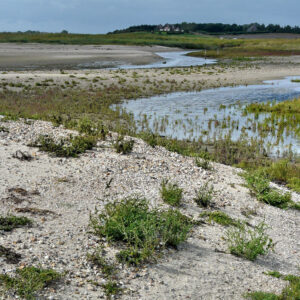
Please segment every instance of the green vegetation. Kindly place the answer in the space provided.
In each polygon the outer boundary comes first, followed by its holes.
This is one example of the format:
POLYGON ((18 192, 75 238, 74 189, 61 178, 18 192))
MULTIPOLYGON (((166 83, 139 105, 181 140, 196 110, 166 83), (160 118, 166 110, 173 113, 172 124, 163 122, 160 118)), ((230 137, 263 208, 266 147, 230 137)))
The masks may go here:
POLYGON ((243 34, 272 33, 300 33, 300 28, 297 26, 292 27, 288 25, 283 27, 277 24, 271 24, 267 25, 255 23, 241 25, 235 24, 211 23, 193 23, 184 22, 180 23, 172 24, 167 24, 163 26, 155 25, 142 25, 132 26, 122 30, 117 30, 113 33, 138 32, 155 32, 168 26, 172 34, 176 31, 176 28, 179 35, 182 31, 186 32, 214 34, 243 34))
POLYGON ((118 295, 122 290, 117 282, 111 280, 106 283, 102 285, 103 290, 104 289, 105 294, 109 300, 110 298, 111 300, 111 296, 116 295, 118 295))
POLYGON ((207 208, 208 207, 213 206, 212 200, 214 192, 214 190, 213 186, 209 186, 208 183, 206 183, 194 192, 196 192, 196 195, 194 199, 195 202, 198 206, 207 208))
POLYGON ((190 221, 178 211, 174 210, 163 211, 159 211, 155 209, 150 210, 146 200, 137 198, 124 199, 124 200, 112 203, 107 205, 104 212, 91 217, 91 226, 94 233, 98 236, 104 237, 110 242, 121 242, 126 248, 117 254, 117 259, 121 262, 131 265, 138 265, 148 261, 153 258, 156 252, 166 247, 175 247, 186 239, 191 226, 190 221))
POLYGON ((252 191, 259 201, 263 202, 270 205, 284 209, 289 207, 293 208, 297 208, 297 204, 292 201, 290 193, 283 193, 271 188, 269 184, 269 180, 264 176, 260 170, 254 171, 243 174, 244 178, 245 178, 249 188, 252 191))
POLYGON ((300 299, 300 278, 299 276, 291 275, 284 275, 276 271, 272 271, 274 272, 268 272, 267 275, 268 275, 285 280, 285 281, 289 281, 289 285, 284 289, 280 295, 276 295, 272 293, 257 292, 249 293, 245 296, 245 298, 255 300, 295 300, 300 299))
POLYGON ((90 150, 96 145, 96 141, 95 137, 91 136, 78 136, 62 139, 57 142, 50 136, 40 136, 31 146, 37 147, 41 150, 47 152, 53 153, 56 157, 76 157, 80 154, 84 153, 86 150, 90 150))
POLYGON ((87 257, 88 261, 100 268, 102 272, 105 277, 109 277, 113 275, 116 271, 114 264, 109 263, 105 258, 103 253, 104 252, 98 249, 91 254, 88 254, 87 257))
POLYGON ((176 207, 180 206, 181 203, 183 190, 180 188, 179 188, 177 184, 168 182, 168 180, 163 180, 161 184, 161 191, 160 189, 161 196, 164 202, 172 206, 176 206, 176 207))
POLYGON ((201 167, 203 169, 207 170, 211 170, 213 169, 211 164, 209 160, 204 158, 205 159, 201 159, 201 160, 198 158, 196 158, 195 161, 197 167, 201 167))
POLYGON ((29 300, 36 299, 35 293, 41 290, 45 287, 58 280, 62 276, 54 270, 48 269, 41 269, 34 267, 24 267, 26 268, 16 270, 16 277, 11 277, 7 275, 0 275, 0 284, 4 286, 7 290, 12 290, 19 296, 29 300))
POLYGON ((229 229, 226 233, 226 238, 228 245, 229 250, 231 254, 248 259, 252 261, 256 259, 258 255, 264 255, 274 248, 274 244, 271 238, 270 239, 266 233, 267 225, 262 222, 256 226, 252 229, 247 228, 246 225, 241 223, 237 228, 233 228, 229 229))
POLYGON ((118 137, 116 142, 113 145, 114 148, 116 149, 117 153, 126 154, 131 153, 134 145, 134 140, 130 139, 131 140, 124 140, 124 138, 125 137, 122 136, 118 137))
POLYGON ((28 226, 32 224, 32 221, 26 217, 19 217, 11 215, 10 216, 4 217, 0 217, 0 230, 5 231, 12 231, 13 229, 25 226, 28 226))
POLYGON ((232 218, 225 213, 220 211, 214 211, 212 212, 206 211, 202 213, 201 213, 199 217, 202 218, 208 218, 209 223, 210 222, 212 221, 219 224, 223 226, 230 226, 239 227, 241 226, 241 222, 232 218))

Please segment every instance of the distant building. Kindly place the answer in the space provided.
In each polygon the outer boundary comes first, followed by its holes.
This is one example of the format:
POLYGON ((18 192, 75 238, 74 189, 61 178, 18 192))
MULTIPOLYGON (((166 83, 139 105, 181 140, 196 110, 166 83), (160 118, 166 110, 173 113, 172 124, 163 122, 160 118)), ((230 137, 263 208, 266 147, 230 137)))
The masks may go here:
POLYGON ((158 31, 163 32, 175 32, 179 33, 179 32, 183 33, 185 31, 179 28, 181 27, 177 27, 174 25, 168 24, 164 24, 166 25, 158 25, 157 27, 158 31))
POLYGON ((256 24, 252 24, 247 30, 248 33, 256 32, 258 29, 256 24))

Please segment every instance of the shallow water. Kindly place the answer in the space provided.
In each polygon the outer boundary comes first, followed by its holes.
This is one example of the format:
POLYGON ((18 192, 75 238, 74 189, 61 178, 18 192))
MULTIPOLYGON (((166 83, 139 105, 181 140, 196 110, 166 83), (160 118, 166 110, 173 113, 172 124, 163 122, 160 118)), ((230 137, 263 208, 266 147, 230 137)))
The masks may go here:
POLYGON ((294 152, 300 154, 300 140, 298 136, 292 132, 284 132, 282 136, 278 136, 275 132, 266 134, 262 137, 259 133, 254 124, 262 123, 271 114, 260 114, 256 120, 254 114, 249 114, 243 117, 243 107, 247 104, 257 102, 278 101, 282 101, 300 96, 300 83, 294 83, 290 81, 298 77, 289 77, 282 80, 277 80, 267 81, 260 85, 230 87, 226 87, 204 90, 200 92, 176 93, 153 97, 127 101, 120 106, 132 113, 137 121, 139 129, 149 129, 154 132, 163 135, 175 138, 182 139, 197 140, 201 138, 208 141, 216 137, 223 137, 230 132, 233 140, 237 140, 242 135, 251 138, 263 139, 264 146, 268 148, 269 152, 278 154, 290 149, 294 152))
POLYGON ((161 61, 150 64, 142 65, 125 65, 120 62, 115 61, 115 62, 103 62, 98 61, 91 63, 80 64, 78 68, 97 68, 120 69, 139 69, 156 68, 177 67, 181 67, 198 66, 208 64, 212 64, 216 62, 216 60, 203 58, 186 56, 186 54, 192 51, 181 51, 179 52, 157 52, 156 54, 162 58, 161 61))

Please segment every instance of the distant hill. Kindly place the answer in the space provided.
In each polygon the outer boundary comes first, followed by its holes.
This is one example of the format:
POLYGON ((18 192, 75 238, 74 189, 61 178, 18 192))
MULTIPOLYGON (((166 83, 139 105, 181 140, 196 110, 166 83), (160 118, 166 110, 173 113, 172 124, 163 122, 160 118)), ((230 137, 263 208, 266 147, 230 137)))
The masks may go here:
POLYGON ((288 25, 286 26, 281 26, 277 24, 271 24, 267 25, 255 23, 240 25, 234 24, 212 23, 191 23, 183 22, 174 24, 144 25, 132 26, 125 29, 120 30, 116 30, 112 33, 144 32, 156 32, 178 34, 186 33, 190 33, 219 34, 239 34, 272 33, 300 33, 300 27, 296 26, 292 27, 288 25))

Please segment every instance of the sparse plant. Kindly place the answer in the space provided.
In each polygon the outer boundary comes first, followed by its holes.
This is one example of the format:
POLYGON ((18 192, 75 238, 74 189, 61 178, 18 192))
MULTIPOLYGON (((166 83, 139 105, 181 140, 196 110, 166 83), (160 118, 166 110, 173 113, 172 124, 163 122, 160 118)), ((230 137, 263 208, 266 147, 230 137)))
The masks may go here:
POLYGON ((119 294, 122 290, 122 288, 120 288, 118 283, 116 281, 110 280, 106 283, 101 285, 104 290, 105 294, 109 300, 110 298, 111 300, 111 296, 119 294))
POLYGON ((183 190, 184 189, 179 188, 177 184, 168 182, 168 180, 163 180, 161 184, 161 188, 160 192, 163 200, 164 202, 173 206, 180 206, 182 198, 183 190))
POLYGON ((212 221, 219 224, 223 226, 232 226, 239 227, 241 226, 241 222, 232 218, 225 213, 220 211, 214 211, 212 212, 206 211, 200 214, 200 218, 208 218, 208 222, 213 222, 212 221))
POLYGON ((113 145, 114 148, 116 149, 117 153, 126 154, 131 153, 134 145, 134 140, 130 139, 131 140, 125 140, 123 136, 119 136, 117 139, 117 140, 113 145))
POLYGON ((258 255, 264 255, 274 248, 274 244, 271 238, 266 234, 267 226, 263 221, 253 229, 248 229, 245 224, 244 224, 234 229, 233 228, 229 229, 226 233, 226 238, 228 245, 229 250, 231 254, 238 256, 243 257, 252 261, 256 259, 258 255))
POLYGON ((60 274, 55 271, 51 269, 41 269, 34 267, 24 267, 26 268, 16 270, 16 277, 11 277, 7 275, 0 274, 0 284, 4 285, 6 289, 15 291, 19 296, 29 300, 36 298, 35 293, 41 290, 47 286, 61 278, 61 274, 60 274))
POLYGON ((198 206, 203 207, 209 207, 213 206, 212 200, 214 192, 214 190, 213 186, 209 186, 208 183, 205 183, 205 184, 195 191, 196 195, 194 199, 194 200, 198 206))
POLYGON ((91 254, 87 254, 87 259, 93 264, 100 268, 103 274, 107 277, 109 277, 113 275, 116 271, 114 264, 109 263, 105 258, 101 249, 97 249, 91 254))
POLYGON ((213 168, 210 161, 207 159, 202 159, 196 158, 195 161, 196 166, 206 170, 212 170, 213 168))
POLYGON ((32 224, 32 221, 26 217, 19 217, 11 215, 10 216, 4 217, 0 217, 0 230, 5 231, 11 231, 16 228, 26 226, 28 226, 32 224))
POLYGON ((299 276, 291 275, 284 275, 279 272, 275 271, 272 271, 265 274, 281 279, 289 282, 289 284, 285 287, 280 295, 278 295, 271 293, 267 293, 259 291, 251 293, 246 294, 245 297, 246 299, 257 300, 296 300, 300 299, 300 278, 299 276))

